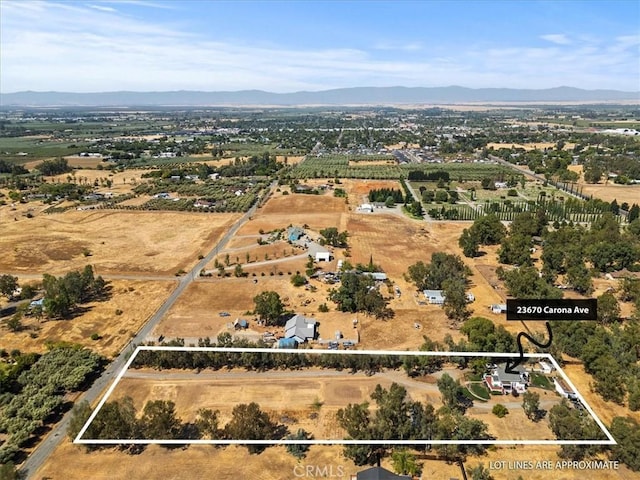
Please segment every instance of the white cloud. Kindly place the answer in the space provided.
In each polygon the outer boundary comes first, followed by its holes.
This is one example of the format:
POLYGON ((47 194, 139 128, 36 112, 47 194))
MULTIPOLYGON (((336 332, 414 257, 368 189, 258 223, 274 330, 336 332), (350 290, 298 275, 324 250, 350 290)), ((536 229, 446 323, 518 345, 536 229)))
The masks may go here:
MULTIPOLYGON (((420 42, 404 43, 380 42, 370 51, 352 48, 329 48, 301 49, 270 44, 256 46, 247 39, 233 42, 211 36, 205 37, 187 30, 183 25, 154 23, 149 20, 134 17, 104 4, 116 6, 124 1, 80 3, 26 2, 1 0, 0 86, 3 92, 27 90, 89 91, 142 90, 226 90, 259 89, 280 92, 352 86, 438 86, 455 84, 476 87, 544 88, 562 85, 571 85, 586 88, 610 88, 636 90, 639 76, 637 57, 638 36, 620 36, 607 44, 603 41, 576 41, 580 45, 569 47, 558 42, 560 35, 554 34, 555 43, 545 48, 536 47, 482 48, 465 45, 447 50, 446 55, 430 55, 420 42)), ((133 3, 154 7, 149 1, 128 0, 133 3)))
POLYGON ((545 34, 547 35, 542 35, 540 38, 549 42, 554 43, 560 45, 568 45, 572 44, 572 41, 564 34, 545 34))
POLYGON ((100 5, 87 5, 91 8, 102 11, 107 12, 116 12, 117 10, 111 7, 104 6, 100 5))

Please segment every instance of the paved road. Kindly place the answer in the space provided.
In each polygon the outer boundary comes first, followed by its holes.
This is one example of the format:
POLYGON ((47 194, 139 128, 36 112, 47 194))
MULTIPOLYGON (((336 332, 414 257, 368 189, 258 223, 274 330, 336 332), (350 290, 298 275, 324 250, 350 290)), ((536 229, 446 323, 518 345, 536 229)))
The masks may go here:
MULTIPOLYGON (((199 278, 199 273, 225 246, 236 232, 248 221, 258 208, 258 202, 240 218, 225 234, 205 257, 194 266, 191 271, 181 277, 177 286, 165 301, 129 343, 105 370, 102 374, 94 383, 77 401, 85 400, 93 405, 119 371, 121 371, 136 345, 146 341, 148 336, 183 292, 195 279, 199 278)), ((44 462, 65 437, 70 418, 69 411, 58 424, 53 428, 49 434, 38 446, 21 466, 20 471, 29 477, 33 477, 36 471, 42 466, 44 462)), ((277 183, 273 182, 270 187, 272 191, 277 183)))

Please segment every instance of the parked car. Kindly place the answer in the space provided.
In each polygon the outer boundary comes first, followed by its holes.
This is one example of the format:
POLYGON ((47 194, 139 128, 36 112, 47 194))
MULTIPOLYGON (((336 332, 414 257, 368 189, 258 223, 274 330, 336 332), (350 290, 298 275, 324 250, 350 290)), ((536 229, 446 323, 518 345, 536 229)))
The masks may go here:
POLYGON ((224 312, 219 312, 219 316, 222 317, 229 317, 230 315, 230 313, 228 312, 222 311, 224 312))

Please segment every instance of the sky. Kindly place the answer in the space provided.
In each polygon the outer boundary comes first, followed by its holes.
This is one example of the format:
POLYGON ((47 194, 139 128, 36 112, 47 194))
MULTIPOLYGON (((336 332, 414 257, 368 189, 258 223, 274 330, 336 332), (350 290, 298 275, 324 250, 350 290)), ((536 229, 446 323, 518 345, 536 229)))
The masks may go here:
POLYGON ((316 91, 334 88, 369 86, 433 87, 456 85, 473 88, 547 88, 565 86, 592 89, 640 90, 640 0, 484 1, 375 1, 371 0, 349 1, 253 1, 85 0, 61 1, 0 0, 0 93, 31 90, 75 92, 200 90, 209 91, 265 90, 273 92, 316 91))

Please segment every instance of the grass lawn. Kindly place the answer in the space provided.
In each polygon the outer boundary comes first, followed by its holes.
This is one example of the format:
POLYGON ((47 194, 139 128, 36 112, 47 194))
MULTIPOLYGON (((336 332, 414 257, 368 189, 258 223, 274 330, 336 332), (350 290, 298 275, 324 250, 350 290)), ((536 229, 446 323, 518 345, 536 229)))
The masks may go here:
POLYGON ((553 390, 554 387, 549 379, 545 376, 541 374, 533 372, 531 376, 531 385, 533 386, 542 388, 548 390, 553 390))
POLYGON ((484 399, 484 401, 488 401, 491 397, 489 390, 483 384, 477 383, 471 383, 468 388, 474 394, 470 398, 475 399, 473 400, 478 400, 477 396, 478 397, 484 399))

